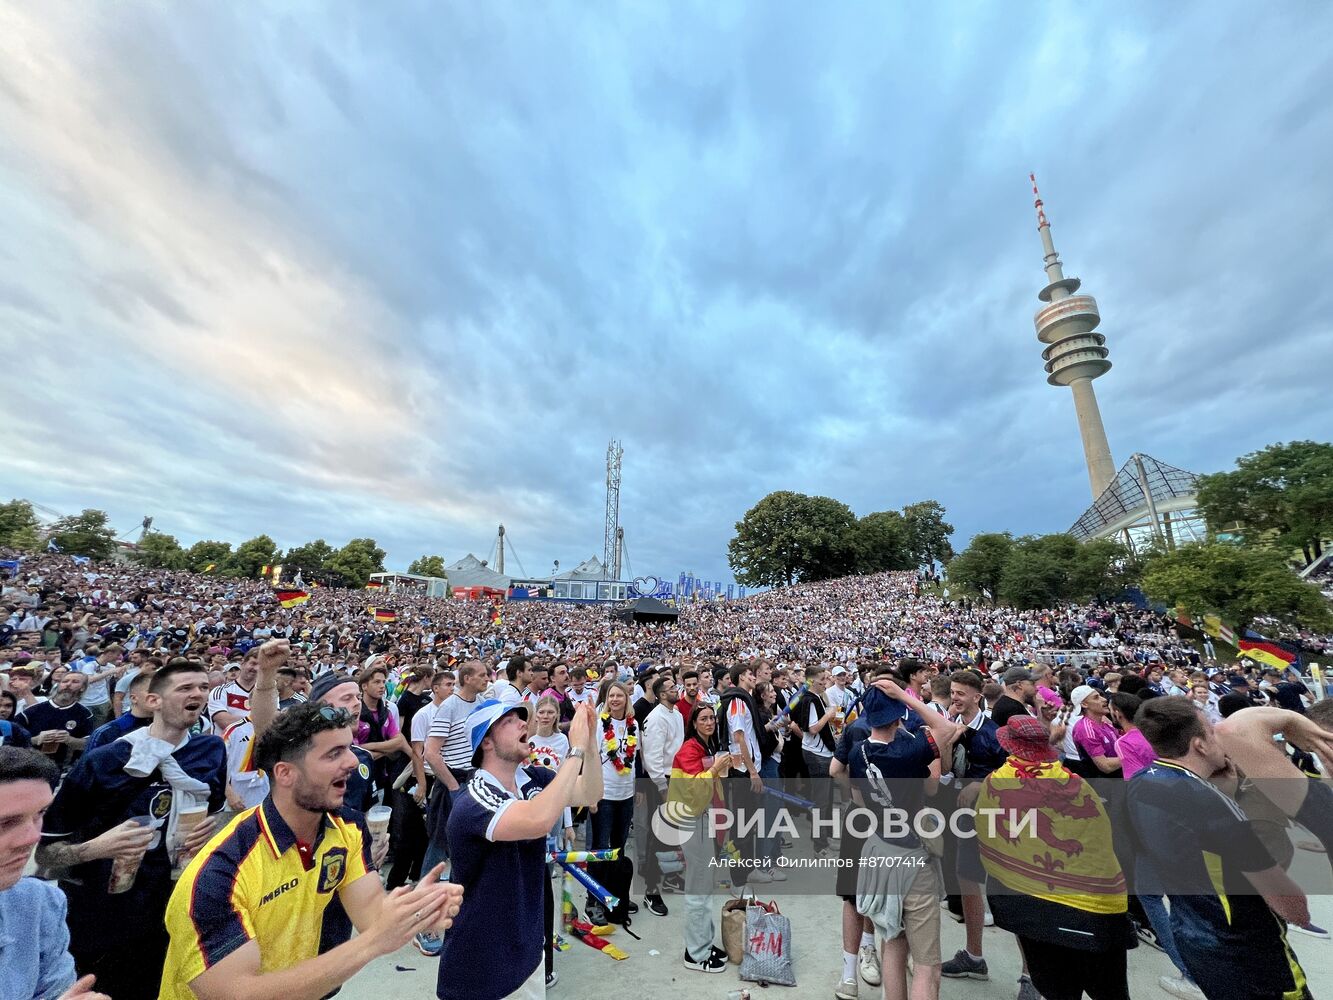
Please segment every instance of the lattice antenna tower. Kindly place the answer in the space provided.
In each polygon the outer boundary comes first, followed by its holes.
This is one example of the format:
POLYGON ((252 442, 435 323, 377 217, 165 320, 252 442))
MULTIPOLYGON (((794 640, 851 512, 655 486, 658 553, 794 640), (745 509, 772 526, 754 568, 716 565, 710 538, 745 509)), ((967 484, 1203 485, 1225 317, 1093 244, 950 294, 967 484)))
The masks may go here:
POLYGON ((613 439, 608 446, 607 454, 605 523, 604 544, 604 565, 612 580, 620 580, 620 538, 619 511, 623 449, 619 441, 613 439))

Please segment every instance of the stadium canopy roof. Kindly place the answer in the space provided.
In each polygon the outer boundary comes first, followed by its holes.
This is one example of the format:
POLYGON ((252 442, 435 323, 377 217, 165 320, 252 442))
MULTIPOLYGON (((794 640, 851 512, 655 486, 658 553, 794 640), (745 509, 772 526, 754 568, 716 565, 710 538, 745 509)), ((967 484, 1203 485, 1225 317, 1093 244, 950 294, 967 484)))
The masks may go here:
POLYGON ((1196 510, 1197 475, 1164 463, 1148 455, 1135 454, 1122 466, 1114 480, 1068 531, 1082 542, 1099 537, 1125 536, 1132 546, 1139 541, 1146 541, 1145 531, 1160 538, 1169 546, 1174 546, 1177 536, 1184 535, 1180 540, 1202 540, 1206 535, 1206 529, 1196 510))

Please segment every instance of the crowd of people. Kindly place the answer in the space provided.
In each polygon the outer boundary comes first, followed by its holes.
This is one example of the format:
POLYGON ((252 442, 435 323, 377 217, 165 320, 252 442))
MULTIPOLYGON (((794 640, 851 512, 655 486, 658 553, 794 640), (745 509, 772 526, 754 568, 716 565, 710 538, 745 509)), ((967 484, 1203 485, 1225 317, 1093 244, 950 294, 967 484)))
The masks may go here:
POLYGON ((541 601, 491 603, 432 599, 419 592, 316 588, 285 606, 268 584, 46 555, 22 558, 0 589, 0 997, 324 998, 376 957, 409 945, 439 960, 439 998, 541 997, 555 987, 556 869, 548 854, 574 847, 621 853, 586 866, 614 900, 590 891, 579 907, 593 926, 684 912, 683 968, 705 974, 725 971, 716 900, 757 885, 797 881, 795 859, 827 865, 830 909, 842 932, 798 928, 802 946, 842 952, 835 997, 855 1000, 868 985, 889 998, 939 996, 942 978, 989 979, 982 928, 1010 931, 1023 959, 1018 1000, 1128 997, 1128 952, 1141 941, 1163 950, 1177 970, 1158 985, 1181 998, 1309 996, 1286 933, 1324 936, 1291 876, 1293 829, 1325 851, 1333 840, 1333 703, 1300 673, 1225 662, 1160 614, 1123 604, 1028 611, 948 599, 910 572, 783 587, 735 601, 684 604, 674 624, 628 625, 600 607, 541 601), (796 826, 718 829, 718 814, 773 816, 790 805, 796 826), (1034 812, 1029 830, 970 819, 1018 805, 1034 812), (941 954, 941 919, 963 922, 967 945, 949 959, 941 954), (932 809, 950 820, 936 837, 913 821, 932 809), (651 820, 670 814, 684 835, 667 844, 651 820), (867 829, 851 822, 857 808, 879 819, 867 829))

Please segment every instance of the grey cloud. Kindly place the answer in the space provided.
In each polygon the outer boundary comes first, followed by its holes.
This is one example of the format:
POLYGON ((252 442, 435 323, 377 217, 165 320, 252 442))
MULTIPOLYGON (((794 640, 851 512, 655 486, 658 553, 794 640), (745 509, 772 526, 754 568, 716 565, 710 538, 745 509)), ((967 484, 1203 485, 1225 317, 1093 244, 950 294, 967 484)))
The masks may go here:
MULTIPOLYGON (((139 412, 101 401, 123 441, 113 456, 152 455, 152 476, 127 471, 120 489, 128 508, 153 499, 200 534, 273 532, 288 543, 377 532, 400 565, 422 551, 477 551, 503 519, 530 570, 599 550, 605 441, 626 439, 624 514, 635 570, 722 577, 731 523, 769 489, 837 495, 862 513, 933 496, 948 505, 961 542, 980 529, 1059 530, 1089 501, 1069 391, 1046 386, 1031 318, 1043 278, 1026 171, 1037 170, 1066 265, 1100 301, 1115 368, 1097 386, 1116 458, 1141 450, 1201 472, 1280 437, 1319 436, 1316 369, 1328 333, 1330 248, 1321 231, 1333 197, 1314 166, 1327 160, 1333 68, 1307 57, 1301 41, 1327 25, 1328 13, 1126 10, 978 10, 968 20, 886 8, 810 13, 795 5, 718 12, 707 6, 576 11, 391 6, 320 17, 216 10, 166 18, 146 8, 68 41, 92 52, 98 81, 124 105, 119 125, 176 163, 182 177, 272 222, 288 254, 326 261, 382 309, 374 356, 344 356, 334 330, 326 352, 385 384, 418 423, 406 440, 322 421, 320 383, 297 370, 263 373, 306 401, 295 423, 274 427, 219 395, 178 404, 174 389, 138 371, 152 402, 139 412)), ((67 323, 75 360, 97 330, 130 324, 127 295, 172 319, 212 328, 176 287, 128 268, 88 304, 12 275, 26 305, 67 323)), ((78 416, 50 415, 56 448, 78 448, 78 416)), ((52 476, 50 499, 77 506, 78 481, 52 476)), ((60 240, 77 249, 84 237, 74 219, 52 218, 60 240)))

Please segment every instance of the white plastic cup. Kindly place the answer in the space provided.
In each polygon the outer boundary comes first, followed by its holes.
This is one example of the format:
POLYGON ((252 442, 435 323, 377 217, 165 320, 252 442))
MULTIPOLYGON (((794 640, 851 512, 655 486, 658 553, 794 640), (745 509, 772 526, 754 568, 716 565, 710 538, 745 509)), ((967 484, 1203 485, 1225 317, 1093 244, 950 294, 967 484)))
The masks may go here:
POLYGON ((387 834, 392 813, 392 807, 381 805, 376 805, 366 812, 367 825, 373 837, 378 838, 387 834))

